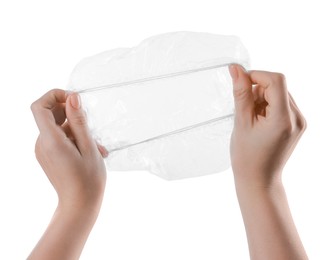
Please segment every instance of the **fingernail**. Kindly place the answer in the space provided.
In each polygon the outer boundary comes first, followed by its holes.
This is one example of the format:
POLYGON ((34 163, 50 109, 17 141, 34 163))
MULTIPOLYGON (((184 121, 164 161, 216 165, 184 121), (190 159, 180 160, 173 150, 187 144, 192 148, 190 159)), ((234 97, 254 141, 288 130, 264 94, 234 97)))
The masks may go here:
POLYGON ((103 156, 102 154, 103 158, 107 158, 109 154, 109 152, 105 150, 104 152, 103 150, 103 156))
POLYGON ((104 146, 100 145, 97 143, 98 150, 99 150, 103 158, 104 158, 108 157, 109 153, 108 151, 104 146))
POLYGON ((78 109, 80 109, 81 105, 81 103, 80 96, 77 94, 72 94, 70 97, 70 102, 73 108, 78 109))
POLYGON ((238 71, 235 64, 231 64, 230 66, 229 64, 229 72, 233 80, 237 80, 238 76, 238 71))

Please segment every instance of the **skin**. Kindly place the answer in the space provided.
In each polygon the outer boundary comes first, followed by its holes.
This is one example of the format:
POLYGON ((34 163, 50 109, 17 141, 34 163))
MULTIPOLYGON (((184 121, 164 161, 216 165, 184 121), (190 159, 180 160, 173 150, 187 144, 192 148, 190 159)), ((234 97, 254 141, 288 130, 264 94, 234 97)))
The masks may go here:
POLYGON ((242 214, 247 235, 250 257, 257 260, 266 259, 274 260, 286 259, 299 260, 308 259, 302 244, 291 215, 281 178, 283 168, 295 147, 306 127, 306 122, 287 89, 285 78, 282 74, 262 71, 253 71, 247 72, 240 66, 232 64, 229 68, 233 81, 235 105, 235 123, 230 145, 231 158, 237 195, 242 214))
MULTIPOLYGON (((287 89, 283 74, 260 71, 245 71, 240 65, 230 65, 229 70, 233 80, 235 105, 235 124, 231 140, 230 151, 237 195, 242 214, 247 235, 250 255, 251 259, 260 260, 290 259, 295 260, 308 259, 298 234, 291 215, 281 178, 283 168, 306 127, 306 122, 287 89)), ((106 180, 106 172, 102 158, 107 156, 106 150, 95 142, 89 134, 85 114, 81 108, 78 94, 57 89, 50 91, 32 104, 31 108, 40 132, 35 148, 36 158, 58 194, 58 205, 49 225, 41 239, 31 253, 28 259, 78 259, 91 230, 98 216, 103 198, 106 180)))
POLYGON ((106 171, 102 156, 107 156, 106 150, 97 145, 90 135, 88 129, 85 115, 80 106, 80 101, 77 94, 70 94, 58 89, 50 91, 32 104, 31 108, 40 132, 35 148, 36 158, 58 194, 58 205, 51 221, 46 231, 27 259, 78 259, 91 230, 97 218, 102 203, 106 180, 106 171))

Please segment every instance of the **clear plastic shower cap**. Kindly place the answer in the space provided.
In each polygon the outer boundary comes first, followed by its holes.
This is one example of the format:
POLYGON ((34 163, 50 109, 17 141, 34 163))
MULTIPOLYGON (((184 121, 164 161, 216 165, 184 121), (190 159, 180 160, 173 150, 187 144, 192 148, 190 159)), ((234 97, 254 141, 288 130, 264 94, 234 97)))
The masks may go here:
POLYGON ((228 69, 229 63, 237 63, 247 68, 249 64, 248 52, 237 37, 191 32, 174 32, 148 38, 133 48, 121 48, 108 51, 83 59, 75 68, 70 78, 68 89, 79 93, 87 116, 89 128, 94 138, 110 152, 106 162, 109 170, 127 171, 132 170, 146 170, 165 179, 172 180, 205 175, 223 171, 230 166, 229 148, 230 136, 232 131, 234 106, 232 92, 232 84, 228 69))

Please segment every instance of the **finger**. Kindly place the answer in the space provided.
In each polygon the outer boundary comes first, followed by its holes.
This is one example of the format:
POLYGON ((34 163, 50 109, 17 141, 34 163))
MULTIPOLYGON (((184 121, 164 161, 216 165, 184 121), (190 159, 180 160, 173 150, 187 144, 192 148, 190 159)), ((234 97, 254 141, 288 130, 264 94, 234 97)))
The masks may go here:
POLYGON ((275 73, 263 71, 249 71, 249 75, 252 82, 261 86, 264 90, 264 97, 268 104, 267 108, 272 115, 279 115, 283 114, 288 113, 289 109, 289 98, 286 84, 284 75, 279 73, 275 73))
POLYGON ((57 103, 52 110, 53 115, 55 119, 55 121, 57 125, 61 125, 66 121, 65 104, 66 103, 57 103))
POLYGON ((266 100, 265 101, 264 89, 258 84, 253 87, 254 106, 255 108, 254 107, 255 114, 257 117, 260 116, 266 117, 266 108, 268 104, 266 100))
POLYGON ((292 112, 293 124, 293 133, 295 136, 294 142, 293 143, 290 147, 288 153, 288 154, 292 154, 292 153, 301 137, 304 132, 306 128, 306 121, 305 119, 296 105, 296 104, 290 93, 288 93, 289 97, 290 107, 292 112))
POLYGON ((294 120, 295 123, 297 128, 299 129, 300 133, 302 133, 305 131, 306 127, 307 124, 305 119, 303 115, 297 106, 291 94, 289 93, 288 92, 289 98, 290 107, 294 114, 295 119, 294 120))
POLYGON ((265 101, 264 93, 264 89, 259 85, 257 84, 253 86, 252 90, 253 94, 254 102, 260 103, 265 101))
POLYGON ((109 154, 107 150, 104 146, 101 145, 96 142, 97 147, 99 151, 103 158, 104 158, 108 157, 108 153, 109 154))
POLYGON ((92 149, 97 149, 93 147, 96 146, 92 139, 88 127, 85 113, 81 106, 81 102, 79 94, 75 93, 71 93, 68 97, 66 101, 66 113, 69 127, 72 135, 79 150, 81 154, 85 151, 92 149))
POLYGON ((290 100, 290 102, 294 105, 295 109, 298 109, 296 110, 300 113, 299 114, 303 115, 302 114, 295 101, 293 97, 290 93, 289 91, 288 93, 290 100))
POLYGON ((252 89, 252 83, 250 78, 248 74, 242 66, 234 64, 229 66, 229 71, 233 81, 233 88, 235 107, 236 119, 248 120, 252 120, 253 116, 254 105, 254 101, 252 89))
POLYGON ((53 89, 45 94, 31 105, 31 109, 40 132, 42 134, 52 133, 58 130, 57 123, 52 110, 61 103, 64 103, 66 100, 66 91, 58 89, 53 89))
POLYGON ((74 138, 69 125, 67 121, 61 126, 61 127, 67 138, 74 142, 74 138))

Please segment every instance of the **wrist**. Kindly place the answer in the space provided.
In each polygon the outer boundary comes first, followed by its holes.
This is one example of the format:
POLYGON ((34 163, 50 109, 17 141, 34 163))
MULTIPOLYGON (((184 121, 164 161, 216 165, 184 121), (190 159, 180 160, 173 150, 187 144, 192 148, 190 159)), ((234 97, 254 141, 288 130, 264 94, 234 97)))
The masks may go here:
POLYGON ((105 185, 99 185, 99 187, 75 187, 69 190, 68 189, 63 191, 57 191, 58 195, 58 207, 64 210, 72 210, 85 211, 93 209, 99 209, 101 206, 104 197, 105 185))
POLYGON ((61 222, 65 226, 70 226, 72 229, 89 230, 89 232, 94 225, 98 217, 100 211, 100 207, 96 205, 82 206, 72 205, 72 207, 68 204, 64 205, 59 203, 54 215, 54 218, 61 222))
POLYGON ((77 197, 71 198, 59 198, 57 209, 56 211, 62 214, 63 215, 71 215, 75 216, 84 215, 93 217, 97 217, 99 213, 102 203, 104 195, 103 193, 96 196, 92 196, 87 198, 81 197, 83 196, 76 198, 77 197))
POLYGON ((281 173, 281 172, 272 173, 270 172, 261 172, 257 171, 249 172, 235 172, 234 170, 234 180, 237 192, 240 191, 252 192, 261 191, 268 191, 272 189, 273 190, 275 189, 283 186, 282 182, 281 173))

